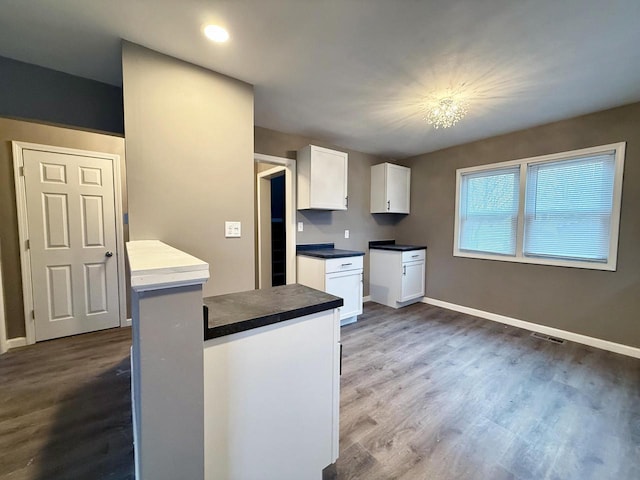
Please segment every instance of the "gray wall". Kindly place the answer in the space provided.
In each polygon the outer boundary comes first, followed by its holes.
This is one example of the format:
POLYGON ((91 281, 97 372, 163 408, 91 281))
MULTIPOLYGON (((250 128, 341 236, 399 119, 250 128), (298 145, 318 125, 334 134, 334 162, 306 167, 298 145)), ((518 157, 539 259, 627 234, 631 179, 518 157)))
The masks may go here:
POLYGON ((0 57, 0 77, 2 84, 0 91, 0 116, 29 119, 94 130, 120 134, 124 133, 122 89, 118 87, 3 57, 0 57))
POLYGON ((370 167, 388 160, 384 158, 339 147, 312 138, 282 133, 260 127, 255 127, 255 151, 258 153, 295 159, 297 150, 307 145, 311 144, 343 151, 348 153, 348 186, 349 206, 347 211, 323 211, 305 210, 297 212, 297 222, 304 222, 304 232, 296 232, 298 244, 332 242, 338 248, 365 251, 364 266, 364 295, 369 295, 369 273, 368 242, 372 240, 395 239, 395 225, 404 215, 384 214, 370 214, 370 167), (344 229, 350 230, 350 239, 344 239, 344 229))
POLYGON ((127 157, 128 161, 127 178, 129 189, 129 225, 131 240, 158 239, 210 263, 211 278, 204 286, 205 296, 252 289, 255 283, 254 268, 254 198, 253 89, 250 85, 125 41, 123 45, 123 74, 127 157), (224 234, 224 221, 242 221, 242 237, 225 239, 224 234))
POLYGON ((640 115, 640 104, 634 104, 455 147, 407 159, 403 163, 412 168, 412 213, 397 226, 397 237, 401 242, 427 242, 427 296, 449 302, 640 348, 640 115), (553 153, 611 143, 627 141, 617 271, 613 272, 514 263, 453 257, 455 170, 459 168, 553 153))
MULTIPOLYGON (((8 338, 23 337, 25 332, 18 231, 12 148, 11 140, 102 152, 120 154, 122 172, 123 210, 127 212, 126 191, 124 173, 126 168, 124 146, 124 139, 120 137, 10 119, 0 118, 0 242, 2 246, 2 261, 7 330, 8 338)), ((127 233, 125 225, 125 241, 127 233)))

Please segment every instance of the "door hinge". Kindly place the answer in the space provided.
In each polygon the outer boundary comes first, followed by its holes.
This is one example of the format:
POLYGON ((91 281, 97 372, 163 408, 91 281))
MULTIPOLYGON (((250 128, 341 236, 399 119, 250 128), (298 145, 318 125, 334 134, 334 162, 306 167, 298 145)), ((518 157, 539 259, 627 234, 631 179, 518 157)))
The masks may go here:
POLYGON ((31 316, 32 320, 35 320, 35 311, 33 310, 31 310, 31 316))
POLYGON ((24 176, 24 166, 20 166, 19 169, 19 176, 24 176))
POLYGON ((25 241, 25 249, 28 250, 30 249, 30 240, 28 239, 26 240, 25 241))

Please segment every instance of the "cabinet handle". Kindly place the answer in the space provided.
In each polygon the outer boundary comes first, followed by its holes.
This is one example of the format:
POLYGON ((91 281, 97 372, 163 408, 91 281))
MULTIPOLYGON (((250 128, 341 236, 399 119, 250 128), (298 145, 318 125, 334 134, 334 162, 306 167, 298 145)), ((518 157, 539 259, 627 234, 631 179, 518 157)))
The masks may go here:
POLYGON ((387 203, 387 210, 390 210, 390 200, 388 200, 387 203))
POLYGON ((417 258, 420 256, 418 255, 412 255, 412 258, 417 258))
POLYGON ((343 346, 340 342, 340 359, 339 374, 341 377, 342 373, 342 364, 343 350, 343 346))
POLYGON ((344 267, 352 265, 352 263, 345 263, 341 264, 342 267, 344 267))
POLYGON ((345 205, 348 209, 348 196, 346 196, 345 199, 345 205))
POLYGON ((406 276, 406 265, 403 265, 403 276, 406 276))

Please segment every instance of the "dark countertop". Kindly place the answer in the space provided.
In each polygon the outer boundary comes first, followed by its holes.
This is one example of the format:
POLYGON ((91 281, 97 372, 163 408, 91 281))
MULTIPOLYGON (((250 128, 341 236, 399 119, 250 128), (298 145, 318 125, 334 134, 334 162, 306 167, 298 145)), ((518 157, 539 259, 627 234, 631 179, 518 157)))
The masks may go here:
POLYGON ((252 329, 343 306, 343 299, 299 284, 294 284, 263 289, 203 298, 203 303, 208 309, 208 319, 205 318, 205 340, 224 336, 252 329))
POLYGON ((341 258, 357 256, 363 256, 366 254, 361 251, 353 251, 349 250, 335 249, 333 243, 327 243, 323 244, 315 244, 297 245, 296 250, 297 255, 300 255, 318 258, 328 259, 337 258, 341 258))
POLYGON ((369 249, 387 250, 394 251, 401 251, 399 252, 427 249, 427 247, 423 245, 410 245, 396 244, 394 240, 386 240, 382 241, 369 241, 369 249))

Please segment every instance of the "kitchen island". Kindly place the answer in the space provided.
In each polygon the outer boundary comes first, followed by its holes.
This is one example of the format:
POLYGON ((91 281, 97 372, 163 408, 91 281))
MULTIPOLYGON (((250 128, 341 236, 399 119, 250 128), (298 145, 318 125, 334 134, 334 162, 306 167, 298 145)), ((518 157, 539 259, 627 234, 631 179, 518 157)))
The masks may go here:
POLYGON ((251 479, 274 478, 291 480, 321 478, 323 469, 334 462, 338 455, 338 433, 340 356, 338 307, 342 306, 342 299, 298 284, 205 298, 204 303, 208 310, 207 339, 204 344, 205 448, 205 470, 207 479, 251 479))
POLYGON ((202 285, 208 277, 208 264, 158 241, 139 241, 126 244, 131 272, 133 326, 132 373, 136 478, 157 480, 178 478, 201 479, 321 479, 323 469, 337 460, 338 448, 340 349, 339 309, 343 299, 300 285, 294 285, 202 298, 202 285), (208 313, 203 324, 203 303, 208 313))

